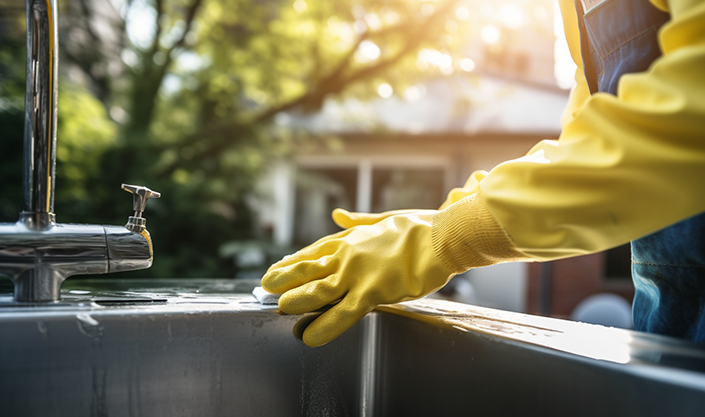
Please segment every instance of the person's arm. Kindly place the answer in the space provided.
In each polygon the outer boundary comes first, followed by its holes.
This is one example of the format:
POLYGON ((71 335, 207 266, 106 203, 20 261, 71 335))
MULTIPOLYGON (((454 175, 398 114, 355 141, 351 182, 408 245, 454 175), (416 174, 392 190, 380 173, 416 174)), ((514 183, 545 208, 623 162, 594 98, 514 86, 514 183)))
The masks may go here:
MULTIPOLYGON (((493 226, 467 221, 475 212, 488 211, 507 234, 518 250, 535 260, 546 260, 600 251, 625 243, 705 210, 705 45, 705 2, 692 0, 671 0, 669 4, 672 17, 658 35, 663 54, 646 72, 626 75, 621 78, 617 96, 601 93, 588 96, 580 82, 564 118, 564 129, 558 141, 544 141, 535 146, 526 156, 497 166, 480 182, 481 205, 463 200, 458 202, 453 214, 441 213, 443 223, 457 226, 452 229, 435 224, 434 243, 445 259, 463 259, 458 246, 464 239, 493 226)), ((572 51, 576 50, 577 37, 568 35, 572 51)))
POLYGON ((660 33, 664 55, 645 73, 623 76, 617 97, 605 94, 587 95, 577 87, 565 118, 564 130, 559 141, 544 141, 533 148, 527 156, 501 164, 486 176, 479 174, 468 181, 466 191, 454 190, 440 211, 411 212, 375 219, 373 224, 358 225, 323 239, 271 266, 261 283, 268 292, 283 293, 278 305, 283 312, 298 314, 335 304, 307 327, 302 338, 311 346, 323 345, 339 335, 377 305, 419 298, 443 286, 456 272, 506 261, 551 259, 591 252, 614 246, 705 210, 705 193, 700 189, 705 169, 705 2, 692 0, 671 0, 672 22, 660 33))

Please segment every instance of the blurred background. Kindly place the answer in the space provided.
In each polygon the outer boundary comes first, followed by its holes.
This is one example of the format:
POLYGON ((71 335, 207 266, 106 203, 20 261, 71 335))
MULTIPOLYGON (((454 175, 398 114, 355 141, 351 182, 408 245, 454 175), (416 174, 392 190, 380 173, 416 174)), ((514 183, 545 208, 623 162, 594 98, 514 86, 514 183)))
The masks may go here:
MULTIPOLYGON (((142 184, 162 193, 162 199, 151 201, 145 216, 156 246, 153 268, 120 275, 124 277, 213 278, 260 278, 270 263, 338 229, 329 217, 335 206, 360 211, 439 207, 449 189, 462 185, 470 173, 525 154, 538 140, 557 138, 575 67, 568 56, 556 0, 59 0, 60 80, 55 214, 61 223, 123 224, 130 213, 130 196, 120 190, 120 183, 142 184)), ((455 279, 439 296, 492 307, 568 318, 585 298, 602 293, 618 294, 622 300, 631 300, 628 247, 605 253, 545 264, 510 264, 475 270, 455 279)), ((25 84, 25 1, 0 0, 0 222, 16 222, 21 206, 23 113, 25 84)))

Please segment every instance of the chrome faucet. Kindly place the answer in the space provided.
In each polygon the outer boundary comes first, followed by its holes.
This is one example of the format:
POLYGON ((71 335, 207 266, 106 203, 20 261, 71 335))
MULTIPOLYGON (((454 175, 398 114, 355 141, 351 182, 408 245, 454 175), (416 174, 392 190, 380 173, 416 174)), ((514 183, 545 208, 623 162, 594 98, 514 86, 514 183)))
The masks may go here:
POLYGON ((134 216, 129 216, 126 227, 70 224, 57 224, 53 213, 56 151, 56 123, 58 68, 58 37, 56 0, 27 0, 27 52, 25 112, 23 206, 17 223, 0 223, 0 274, 8 277, 14 282, 14 299, 21 302, 47 302, 59 300, 61 283, 71 275, 98 274, 150 268, 153 255, 151 238, 145 227, 146 220, 142 217, 148 198, 159 198, 160 194, 145 187, 123 184, 121 188, 133 194, 134 216))

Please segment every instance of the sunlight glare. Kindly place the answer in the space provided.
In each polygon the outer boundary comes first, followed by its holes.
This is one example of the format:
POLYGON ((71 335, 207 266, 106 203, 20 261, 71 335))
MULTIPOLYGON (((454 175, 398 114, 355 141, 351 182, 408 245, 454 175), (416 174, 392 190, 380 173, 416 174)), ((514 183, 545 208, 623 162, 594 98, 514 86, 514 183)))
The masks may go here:
POLYGON ((421 87, 417 86, 412 86, 405 89, 403 94, 406 101, 413 102, 418 100, 423 97, 423 96, 425 92, 421 87))
POLYGON ((616 363, 623 364, 629 363, 631 359, 631 352, 630 343, 633 339, 627 332, 616 329, 609 329, 599 326, 591 326, 585 328, 579 337, 566 337, 556 340, 556 349, 572 353, 598 360, 603 360, 616 363))
POLYGON ((300 13, 306 10, 307 9, 307 5, 305 1, 303 0, 296 0, 293 4, 293 8, 298 12, 300 13))
POLYGON ((437 62, 435 63, 438 67, 443 68, 451 68, 453 62, 452 57, 448 54, 441 54, 437 62))
POLYGON ((428 4, 424 4, 421 8, 421 13, 425 16, 429 16, 433 14, 434 13, 434 9, 433 5, 426 3, 428 4))
POLYGON ((524 25, 525 21, 525 15, 521 7, 516 4, 509 4, 501 7, 499 11, 499 18, 503 25, 511 29, 516 30, 520 28, 524 25))
POLYGON ((472 72, 475 68, 476 64, 475 63, 472 59, 468 58, 465 58, 461 60, 460 65, 461 69, 466 72, 472 72))
POLYGON ((360 43, 358 50, 363 60, 369 61, 373 61, 379 58, 381 51, 379 47, 373 42, 368 40, 365 40, 360 43))
POLYGON ((426 66, 422 64, 430 64, 439 68, 443 74, 450 75, 453 71, 453 60, 451 56, 446 53, 442 53, 436 50, 427 48, 423 48, 423 49, 419 51, 418 57, 418 61, 424 66, 426 66))
POLYGON ((375 13, 367 13, 364 17, 364 21, 365 21, 369 29, 374 31, 380 29, 382 26, 382 22, 378 15, 375 13))
POLYGON ((361 19, 357 19, 353 25, 353 29, 355 33, 360 34, 360 35, 366 33, 367 29, 367 24, 361 19))
POLYGON ((385 98, 385 99, 391 97, 393 93, 393 89, 392 86, 387 83, 384 83, 380 84, 377 90, 378 93, 380 97, 385 98))
POLYGON ((560 88, 567 89, 572 88, 575 84, 575 79, 574 75, 577 68, 570 54, 567 43, 560 11, 559 7, 556 3, 554 6, 554 31, 556 39, 554 50, 554 73, 557 83, 560 88))
POLYGON ((499 30, 494 24, 488 24, 482 27, 481 36, 484 42, 490 45, 497 44, 500 40, 501 34, 499 30))
POLYGON ((397 23, 399 20, 399 15, 391 10, 385 9, 382 13, 382 19, 385 23, 390 25, 393 24, 397 23))
POLYGON ((357 19, 363 19, 366 13, 364 6, 357 4, 359 5, 355 5, 352 9, 353 16, 357 19))
POLYGON ((142 49, 146 49, 152 44, 155 34, 156 27, 155 23, 156 17, 156 11, 143 0, 137 0, 128 8, 126 23, 126 30, 129 40, 136 46, 142 49))
POLYGON ((194 52, 188 51, 179 55, 176 60, 180 69, 187 72, 193 72, 198 70, 207 64, 207 60, 204 60, 201 56, 194 52))
POLYGON ((470 14, 469 10, 464 6, 462 6, 457 9, 456 10, 455 14, 458 19, 462 21, 466 20, 469 16, 470 14))

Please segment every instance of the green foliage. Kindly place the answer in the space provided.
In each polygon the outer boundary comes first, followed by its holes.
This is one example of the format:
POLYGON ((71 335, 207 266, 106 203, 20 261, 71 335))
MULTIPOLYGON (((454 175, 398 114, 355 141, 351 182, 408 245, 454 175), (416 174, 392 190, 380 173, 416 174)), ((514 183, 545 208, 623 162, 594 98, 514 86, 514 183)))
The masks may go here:
POLYGON ((23 171, 22 162, 24 119, 25 64, 23 56, 25 52, 24 45, 24 29, 22 24, 23 20, 17 16, 0 17, 0 179, 0 222, 15 222, 21 209, 22 201, 22 181, 23 171))
POLYGON ((118 131, 116 123, 109 119, 103 106, 90 92, 83 88, 67 82, 61 82, 60 87, 58 105, 60 109, 57 122, 57 183, 56 204, 60 206, 76 204, 91 198, 87 189, 89 180, 101 174, 100 162, 103 154, 110 148, 115 146, 118 131))
POLYGON ((398 1, 322 1, 312 0, 255 2, 236 0, 206 2, 200 19, 199 43, 194 51, 212 63, 199 74, 208 85, 207 94, 219 103, 215 109, 225 115, 227 107, 233 105, 233 96, 238 98, 240 107, 255 114, 269 114, 268 110, 288 109, 293 103, 309 110, 317 110, 326 96, 349 92, 368 97, 382 80, 401 86, 416 82, 424 74, 415 67, 416 53, 423 46, 433 47, 443 52, 459 54, 464 43, 457 40, 469 35, 462 25, 454 33, 456 41, 447 33, 446 22, 452 19, 457 1, 438 2, 398 1), (363 41, 368 48, 379 48, 379 56, 375 58, 366 57, 358 47, 363 41), (424 6, 431 8, 427 15, 420 12, 424 6))
POLYGON ((0 222, 14 222, 18 219, 22 204, 22 184, 23 168, 22 163, 23 141, 23 131, 24 113, 16 108, 5 108, 0 111, 0 162, 0 198, 0 222))
MULTIPOLYGON (((130 196, 120 190, 120 183, 139 183, 162 192, 163 198, 151 201, 145 215, 155 242, 155 264, 150 270, 127 274, 133 276, 160 277, 233 276, 237 270, 230 257, 216 255, 225 242, 253 239, 252 215, 245 201, 269 161, 294 151, 333 142, 312 138, 307 134, 271 124, 274 116, 282 111, 301 112, 318 110, 328 96, 370 98, 384 81, 399 91, 438 70, 437 66, 418 66, 417 53, 423 48, 455 56, 462 54, 463 39, 470 36, 464 26, 449 32, 447 23, 452 20, 459 1, 373 0, 129 0, 128 5, 151 19, 144 33, 153 33, 137 42, 135 34, 125 32, 130 23, 117 19, 103 24, 110 36, 105 36, 88 23, 105 17, 96 11, 98 1, 68 0, 60 18, 61 72, 73 76, 62 78, 59 105, 56 209, 58 221, 122 224, 130 213, 130 196)), ((0 184, 0 220, 16 221, 20 199, 22 115, 24 84, 24 35, 19 23, 13 36, 0 43, 0 147, 0 173, 6 181, 0 184)))

